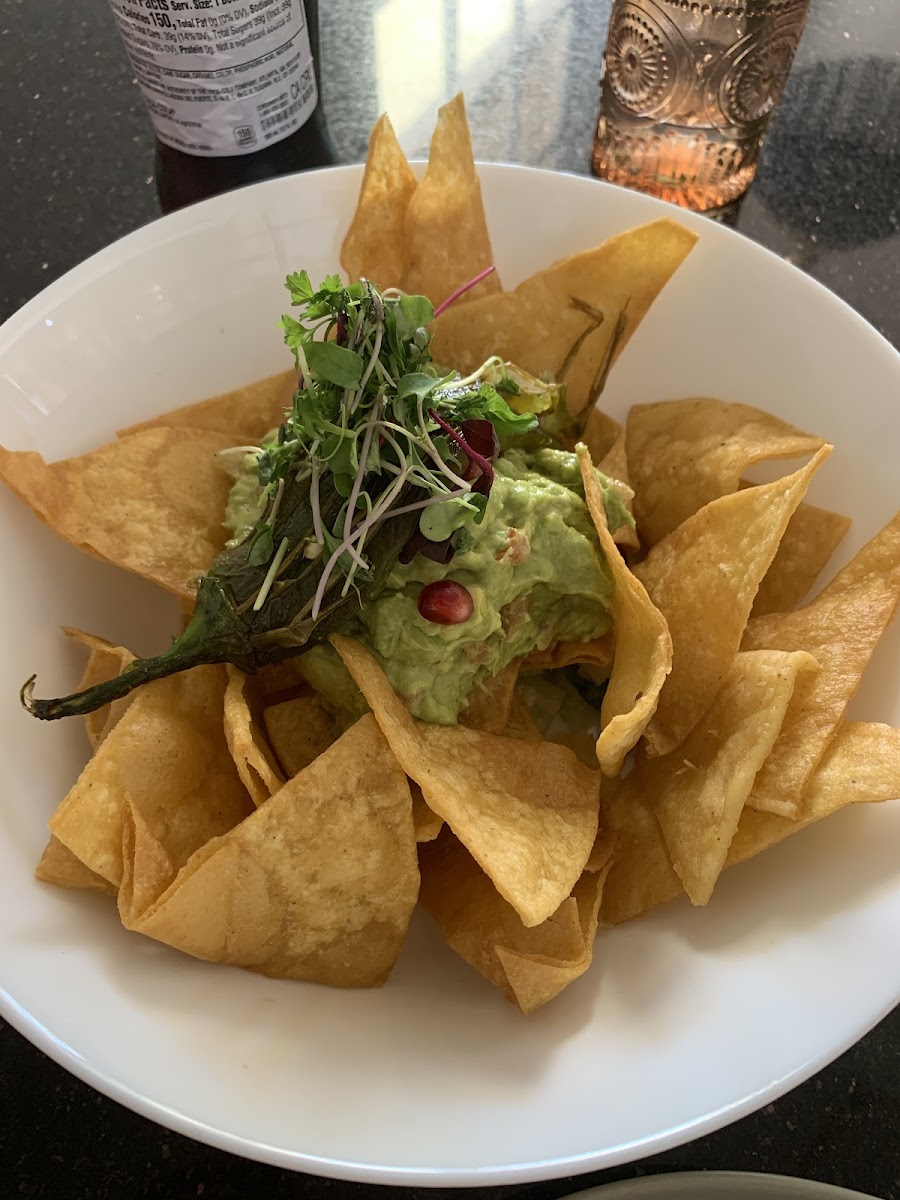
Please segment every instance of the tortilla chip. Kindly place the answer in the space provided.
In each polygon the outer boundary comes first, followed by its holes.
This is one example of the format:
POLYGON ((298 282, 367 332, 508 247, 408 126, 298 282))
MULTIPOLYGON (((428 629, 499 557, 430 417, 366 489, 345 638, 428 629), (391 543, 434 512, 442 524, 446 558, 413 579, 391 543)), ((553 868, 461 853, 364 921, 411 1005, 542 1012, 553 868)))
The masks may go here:
POLYGON ((446 822, 528 927, 540 924, 560 906, 581 874, 596 836, 599 799, 599 774, 583 766, 568 749, 547 742, 531 743, 456 726, 439 726, 413 720, 372 654, 361 643, 336 635, 330 639, 370 705, 400 765, 421 788, 426 805, 446 822))
MULTIPOLYGON (((624 433, 620 433, 616 440, 603 457, 596 461, 598 469, 611 480, 627 485, 631 492, 629 481, 624 433)), ((633 500, 628 505, 630 512, 633 507, 633 500)), ((635 530, 629 530, 630 534, 634 535, 636 540, 635 530)))
POLYGON ((142 911, 136 905, 126 914, 128 927, 199 958, 241 966, 275 978, 301 979, 344 987, 366 987, 384 984, 400 949, 416 902, 419 882, 410 790, 373 717, 367 715, 264 805, 229 832, 202 847, 161 896, 142 911))
POLYGON ((522 661, 514 660, 495 676, 478 685, 469 696, 467 704, 460 714, 459 719, 460 723, 471 729, 489 733, 501 733, 505 728, 522 661))
POLYGON ((555 642, 544 650, 533 650, 525 659, 522 665, 525 671, 548 670, 555 670, 578 664, 589 664, 604 670, 613 662, 614 639, 612 634, 606 634, 589 642, 576 643, 572 642, 555 642))
POLYGON ((85 866, 76 856, 55 837, 51 835, 35 871, 35 876, 38 880, 66 888, 77 889, 99 890, 114 895, 117 890, 111 883, 85 866))
POLYGON ((660 826, 672 863, 694 905, 705 905, 710 899, 756 775, 778 737, 797 679, 816 674, 816 659, 803 652, 756 651, 738 654, 709 712, 675 754, 662 758, 642 759, 634 771, 635 779, 660 826))
MULTIPOLYGON (((163 845, 155 836, 139 810, 126 798, 123 814, 122 860, 123 866, 122 880, 118 891, 117 904, 120 920, 127 927, 152 905, 177 875, 177 870, 163 845)), ((198 848, 199 854, 206 850, 207 844, 198 848)))
POLYGON ((177 871, 198 847, 230 829, 251 811, 251 803, 228 752, 223 725, 225 668, 217 665, 199 667, 143 686, 49 821, 51 832, 90 869, 118 887, 123 877, 122 848, 125 808, 129 802, 140 813, 177 871))
POLYGON ((408 252, 405 230, 406 211, 417 186, 417 181, 400 146, 387 114, 383 114, 373 127, 370 137, 364 175, 354 216, 341 248, 340 261, 350 281, 366 277, 382 289, 403 286, 407 270, 408 252))
POLYGON ((317 696, 307 693, 267 706, 263 712, 263 720, 269 740, 286 778, 291 778, 307 767, 337 739, 338 733, 336 720, 322 705, 317 696))
POLYGON ((594 400, 610 366, 615 362, 660 291, 694 245, 697 236, 673 220, 663 219, 614 237, 601 246, 564 259, 524 281, 514 291, 451 307, 435 322, 432 350, 436 361, 450 364, 465 375, 495 354, 535 376, 566 383, 569 408, 576 415, 594 400))
POLYGON ((850 528, 851 520, 839 514, 804 503, 797 508, 788 525, 772 564, 761 582, 752 610, 752 617, 793 610, 809 592, 828 562, 837 546, 850 528))
POLYGON ((232 665, 226 664, 228 680, 224 700, 224 726, 227 744, 241 780, 257 808, 281 788, 285 780, 275 761, 275 757, 251 705, 251 684, 249 677, 232 665))
MULTIPOLYGON (((80 630, 65 626, 63 632, 70 638, 84 645, 91 653, 75 691, 80 691, 115 678, 135 660, 135 655, 125 648, 80 630)), ((135 692, 85 715, 84 719, 86 731, 92 750, 96 750, 121 717, 134 698, 135 692)))
POLYGON ((604 885, 609 869, 609 865, 595 874, 585 873, 576 885, 570 898, 576 906, 583 942, 583 950, 570 958, 563 958, 551 943, 546 952, 525 953, 502 946, 497 946, 496 952, 514 1002, 524 1014, 531 1013, 554 998, 589 969, 593 960, 593 948, 599 921, 599 911, 604 885))
POLYGON ((717 399, 703 398, 634 405, 627 416, 626 442, 630 482, 635 491, 635 511, 642 540, 652 546, 711 501, 738 491, 741 476, 749 465, 765 460, 796 458, 815 454, 824 443, 822 439, 802 432, 774 416, 745 404, 728 404, 717 399))
POLYGON ((444 825, 443 820, 429 808, 425 801, 420 788, 414 782, 410 781, 410 788, 412 795, 412 809, 416 844, 432 842, 439 836, 444 825))
POLYGON ((223 434, 180 429, 156 429, 132 434, 80 457, 47 464, 35 451, 13 452, 0 448, 0 477, 44 523, 75 547, 146 578, 181 597, 189 598, 195 590, 197 577, 208 568, 227 537, 221 523, 231 482, 216 462, 215 455, 232 441, 223 434))
POLYGON ((750 858, 794 833, 850 804, 886 802, 900 797, 900 730, 882 724, 847 722, 840 726, 819 764, 802 799, 796 820, 774 814, 745 809, 729 851, 726 865, 730 866, 750 858))
MULTIPOLYGON (((406 213, 404 233, 408 262, 404 290, 409 293, 426 295, 436 306, 494 262, 477 171, 475 167, 463 95, 459 93, 439 110, 437 123, 430 146, 428 165, 423 179, 411 196, 406 213)), ((467 307, 472 301, 501 292, 500 280, 495 272, 455 302, 454 309, 467 307)))
POLYGON ((424 908, 435 918, 448 945, 518 1006, 523 1013, 530 1013, 550 1000, 590 967, 601 893, 611 857, 612 843, 605 839, 605 857, 597 856, 592 871, 586 871, 556 912, 538 926, 527 928, 460 842, 446 829, 438 840, 419 852, 422 881, 420 898, 424 908))
POLYGON ((254 677, 256 689, 264 703, 275 703, 279 700, 294 697, 298 692, 309 694, 309 686, 303 672, 299 655, 277 663, 264 665, 256 673, 254 677))
POLYGON ((506 737, 527 741, 540 742, 544 739, 528 705, 518 689, 514 694, 511 704, 507 724, 504 731, 506 737))
MULTIPOLYGON (((832 451, 824 445, 804 469, 770 484, 739 491, 711 502, 655 545, 634 572, 666 619, 673 643, 672 670, 661 694, 656 712, 645 733, 648 754, 664 755, 679 745, 710 707, 727 674, 739 646, 759 583, 771 564, 788 522, 806 491, 813 474, 832 451)), ((798 649, 803 646, 772 647, 798 649)))
POLYGON ((615 655, 608 687, 601 706, 601 733, 597 743, 597 756, 604 774, 618 775, 626 755, 636 744, 655 713, 661 690, 672 665, 672 643, 664 616, 654 605, 643 585, 628 568, 608 530, 602 494, 586 448, 580 447, 578 451, 586 498, 598 535, 602 551, 613 579, 612 613, 615 638, 615 655))
POLYGON ((874 575, 889 576, 900 564, 900 512, 884 526, 830 582, 825 590, 832 594, 836 594, 874 575))
POLYGON ((595 403, 590 409, 583 430, 581 439, 588 448, 593 461, 598 467, 612 452, 622 438, 624 431, 622 426, 595 403))
POLYGON ((845 712, 878 641, 893 617, 900 595, 900 517, 896 518, 861 550, 854 560, 807 606, 794 612, 751 619, 741 642, 744 649, 797 649, 809 651, 820 664, 819 675, 803 681, 796 691, 781 732, 771 754, 757 776, 749 802, 753 808, 790 817, 797 815, 803 791, 845 712))
POLYGON ((195 404, 184 406, 120 431, 119 436, 126 437, 149 429, 176 428, 219 433, 227 438, 227 445, 259 444, 263 437, 281 423, 285 410, 291 406, 293 394, 297 387, 297 372, 290 369, 195 404))
MULTIPOLYGON (((594 459, 599 470, 611 480, 623 486, 618 489, 622 493, 624 505, 633 517, 633 492, 629 482, 624 430, 622 431, 604 455, 599 459, 594 459)), ((617 545, 632 549, 638 549, 640 545, 640 538, 637 530, 626 523, 618 527, 612 537, 617 545)))
POLYGON ((684 893, 683 885, 672 865, 659 824, 635 779, 633 772, 623 779, 613 781, 604 788, 601 808, 603 821, 612 831, 616 840, 615 857, 603 891, 600 914, 601 920, 605 925, 614 925, 638 916, 650 909, 684 893))
MULTIPOLYGON (((725 867, 741 863, 848 804, 885 802, 900 797, 900 730, 883 725, 849 722, 840 727, 812 777, 797 820, 744 808, 727 854, 725 867)), ((616 836, 616 858, 602 896, 601 918, 605 924, 619 924, 684 893, 682 884, 670 862, 662 832, 632 774, 603 791, 603 818, 616 836)))

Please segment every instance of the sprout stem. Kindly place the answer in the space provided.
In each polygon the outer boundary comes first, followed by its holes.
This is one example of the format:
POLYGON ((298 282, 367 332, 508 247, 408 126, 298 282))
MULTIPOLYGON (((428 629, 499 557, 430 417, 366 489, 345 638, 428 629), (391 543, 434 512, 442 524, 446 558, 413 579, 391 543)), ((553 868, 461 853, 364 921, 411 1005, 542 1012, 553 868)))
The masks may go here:
POLYGON ((261 610, 277 575, 283 561, 289 545, 289 539, 284 537, 273 558, 257 597, 252 607, 255 613, 261 610))
POLYGON ((436 318, 458 299, 490 275, 497 269, 492 264, 462 286, 458 288, 435 309, 434 316, 436 318))

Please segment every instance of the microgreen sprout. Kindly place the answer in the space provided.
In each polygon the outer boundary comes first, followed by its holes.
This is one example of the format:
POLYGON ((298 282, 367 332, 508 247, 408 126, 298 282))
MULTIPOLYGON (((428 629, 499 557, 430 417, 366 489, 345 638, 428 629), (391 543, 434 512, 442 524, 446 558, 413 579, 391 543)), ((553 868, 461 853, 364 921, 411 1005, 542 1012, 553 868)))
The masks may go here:
POLYGON ((492 274, 496 269, 494 265, 490 265, 466 283, 459 287, 436 308, 434 314, 435 318, 437 317, 459 298, 492 274))
MULTIPOLYGON (((412 513, 450 499, 457 502, 474 490, 465 473, 476 468, 483 481, 479 491, 490 490, 491 464, 472 451, 459 431, 466 419, 481 418, 492 421, 500 434, 528 432, 536 418, 512 411, 504 397, 505 365, 496 357, 468 376, 439 375, 430 361, 428 328, 436 313, 428 299, 389 289, 382 293, 367 279, 347 285, 331 275, 316 290, 305 271, 288 276, 287 286, 299 316, 285 315, 281 325, 298 367, 298 388, 279 434, 278 444, 259 451, 259 481, 276 495, 266 520, 268 545, 275 546, 275 521, 282 503, 278 485, 303 469, 307 471, 312 540, 325 550, 311 608, 312 620, 319 616, 335 570, 345 574, 342 595, 373 569, 364 549, 376 526, 393 516, 412 513), (332 530, 322 517, 325 493, 347 498, 337 525, 332 530), (420 494, 402 504, 400 497, 411 487, 420 494)), ((271 569, 253 604, 263 603, 279 573, 271 569)), ((445 300, 439 311, 490 274, 491 267, 445 300)), ((280 565, 294 561, 281 555, 280 565)))

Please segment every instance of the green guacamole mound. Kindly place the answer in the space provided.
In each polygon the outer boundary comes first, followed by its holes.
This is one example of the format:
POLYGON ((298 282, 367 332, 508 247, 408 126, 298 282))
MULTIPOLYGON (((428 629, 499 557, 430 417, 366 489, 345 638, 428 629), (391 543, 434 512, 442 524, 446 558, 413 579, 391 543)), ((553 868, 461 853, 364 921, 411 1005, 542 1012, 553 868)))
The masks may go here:
MULTIPOLYGON (((414 716, 433 723, 454 724, 474 689, 519 657, 559 641, 581 642, 601 636, 610 629, 611 581, 584 498, 576 455, 546 448, 532 453, 509 449, 494 463, 495 479, 481 524, 469 520, 457 535, 455 556, 448 565, 439 565, 419 555, 409 564, 395 566, 382 593, 363 608, 353 633, 376 653, 395 689, 406 699, 414 716), (456 625, 438 625, 420 617, 416 601, 423 585, 447 577, 467 587, 476 605, 471 619, 456 625)), ((326 645, 307 652, 312 684, 349 717, 358 707, 352 683, 337 655, 326 645)), ((258 514, 259 485, 250 486, 245 475, 236 481, 229 500, 226 524, 235 537, 249 529, 258 514)), ((618 490, 598 472, 611 530, 631 521, 618 490)))

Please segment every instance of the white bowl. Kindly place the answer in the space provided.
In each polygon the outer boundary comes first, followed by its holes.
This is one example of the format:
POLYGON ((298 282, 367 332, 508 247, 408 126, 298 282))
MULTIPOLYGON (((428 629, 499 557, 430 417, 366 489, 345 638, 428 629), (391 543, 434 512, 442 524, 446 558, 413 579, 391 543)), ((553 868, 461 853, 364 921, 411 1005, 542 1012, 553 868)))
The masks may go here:
MULTIPOLYGON (((900 872, 897 865, 900 805, 843 813, 725 876, 706 911, 677 903, 601 937, 592 971, 546 1009, 525 1020, 443 945, 427 919, 418 920, 389 985, 377 992, 338 992, 201 964, 123 930, 106 898, 55 891, 32 880, 50 814, 87 757, 80 723, 38 724, 19 710, 17 686, 36 669, 44 687, 59 691, 76 681, 76 654, 57 631, 62 623, 83 626, 147 652, 164 644, 175 610, 148 584, 76 554, 3 493, 0 497, 0 625, 4 631, 0 678, 0 971, 6 1019, 68 1069, 116 1099, 167 1126, 240 1154, 315 1173, 393 1184, 499 1184, 609 1167, 681 1143, 742 1116, 798 1084, 858 1039, 900 999, 900 872)), ((110 439, 117 427, 255 379, 287 363, 275 324, 284 306, 283 275, 305 265, 314 278, 333 270, 361 176, 355 166, 274 181, 225 196, 154 223, 95 256, 42 293, 0 330, 0 443, 58 458, 110 439)), ((608 407, 621 416, 632 402, 704 393, 754 403, 832 439, 838 449, 813 486, 812 499, 854 516, 841 562, 892 514, 897 500, 900 358, 866 323, 823 288, 751 242, 713 223, 685 216, 701 240, 652 311, 609 381, 608 407)), ((672 210, 656 201, 583 178, 487 165, 481 173, 499 269, 507 287, 555 258, 672 210)), ((859 717, 899 723, 900 629, 881 645, 852 711, 859 717)))
POLYGON ((874 1200, 860 1193, 810 1180, 772 1174, 712 1171, 708 1172, 677 1172, 640 1177, 590 1189, 570 1196, 566 1200, 874 1200))

